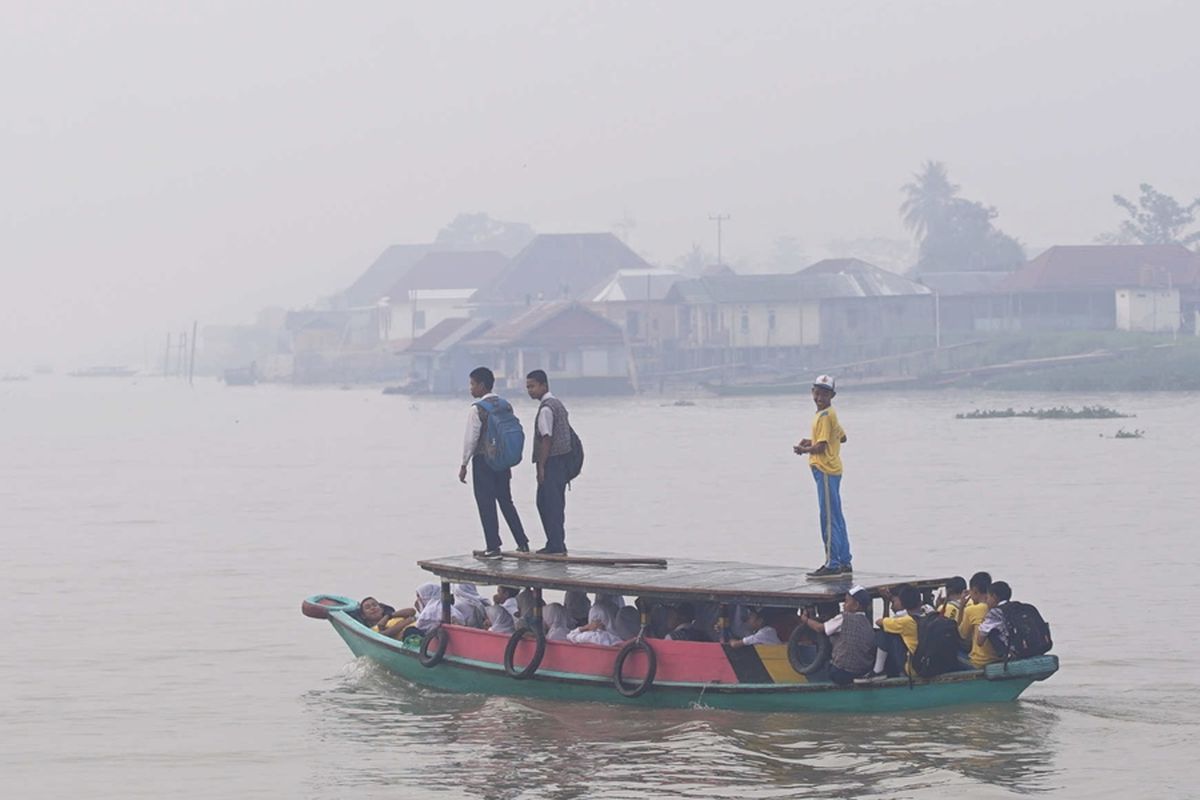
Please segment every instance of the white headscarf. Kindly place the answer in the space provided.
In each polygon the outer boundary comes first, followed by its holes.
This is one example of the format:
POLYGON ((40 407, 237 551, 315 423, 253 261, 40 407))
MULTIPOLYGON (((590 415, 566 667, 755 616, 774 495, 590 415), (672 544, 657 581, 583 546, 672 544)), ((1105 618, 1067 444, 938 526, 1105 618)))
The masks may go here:
MULTIPOLYGON (((415 621, 416 627, 423 631, 428 631, 439 626, 442 621, 442 615, 443 603, 439 595, 422 608, 415 621)), ((458 604, 454 604, 450 610, 452 624, 465 625, 466 620, 458 604)))
POLYGON ((581 626, 572 630, 568 634, 569 641, 576 643, 587 643, 608 646, 619 644, 623 641, 609 629, 612 623, 612 610, 608 603, 597 603, 589 610, 588 623, 598 623, 603 627, 593 631, 584 631, 581 626))
POLYGON ((512 634, 515 630, 512 616, 508 612, 503 606, 497 606, 493 605, 486 608, 486 615, 489 622, 489 630, 495 633, 506 634, 512 634))
POLYGON ((612 632, 624 641, 636 637, 640 629, 640 612, 633 606, 624 606, 618 612, 612 627, 612 632))
POLYGON ((464 620, 462 624, 471 627, 486 628, 487 618, 485 611, 485 606, 474 584, 468 583, 464 583, 453 586, 453 593, 456 599, 454 610, 458 611, 464 620))
POLYGON ((439 585, 435 583, 425 583, 418 587, 416 591, 416 600, 413 607, 419 612, 425 608, 430 603, 439 599, 441 590, 439 585))
POLYGON ((543 619, 547 630, 546 639, 553 641, 564 641, 568 639, 568 635, 574 622, 569 616, 564 606, 557 602, 546 605, 543 611, 543 619))
POLYGON ((571 619, 577 623, 577 621, 588 617, 589 611, 591 604, 585 592, 574 590, 567 590, 564 595, 564 606, 571 619))
POLYGON ((615 619, 618 613, 618 609, 609 602, 598 600, 590 609, 588 615, 588 623, 599 622, 605 630, 612 631, 615 619))

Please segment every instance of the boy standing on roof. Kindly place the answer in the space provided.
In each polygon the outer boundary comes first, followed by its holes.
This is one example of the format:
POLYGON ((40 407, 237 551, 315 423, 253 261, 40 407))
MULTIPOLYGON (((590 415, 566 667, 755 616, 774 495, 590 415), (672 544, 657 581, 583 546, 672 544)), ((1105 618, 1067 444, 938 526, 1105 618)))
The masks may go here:
POLYGON ((488 558, 499 558, 501 554, 501 540, 499 534, 498 505, 514 538, 519 552, 529 552, 529 544, 511 494, 511 468, 495 469, 485 459, 485 435, 490 415, 504 413, 511 416, 512 407, 493 392, 495 379, 492 371, 485 367, 478 367, 469 373, 469 392, 475 400, 468 413, 459 478, 460 482, 466 483, 467 465, 471 462, 474 494, 484 533, 486 550, 483 555, 488 558))
POLYGON ((808 574, 812 577, 828 577, 852 572, 850 546, 840 498, 840 485, 842 474, 840 447, 847 439, 831 403, 836 394, 834 378, 821 374, 813 383, 812 395, 817 411, 813 421, 811 439, 803 439, 793 448, 796 455, 808 454, 810 466, 817 488, 822 536, 825 547, 825 559, 822 566, 808 574))
POLYGON ((555 555, 567 555, 565 540, 565 494, 568 481, 567 455, 572 449, 571 429, 567 410, 561 401, 549 392, 547 373, 539 368, 527 374, 526 387, 530 398, 540 402, 535 421, 533 455, 537 478, 536 502, 547 540, 546 546, 538 550, 538 554, 555 555))

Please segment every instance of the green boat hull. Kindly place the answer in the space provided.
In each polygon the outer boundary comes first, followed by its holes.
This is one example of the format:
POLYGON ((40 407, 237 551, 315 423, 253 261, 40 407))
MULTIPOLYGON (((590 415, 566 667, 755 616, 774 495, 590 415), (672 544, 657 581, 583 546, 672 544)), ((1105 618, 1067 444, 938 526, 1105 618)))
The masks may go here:
POLYGON ((330 613, 329 620, 355 655, 368 657, 403 679, 422 686, 444 691, 555 700, 597 702, 655 708, 689 708, 699 706, 728 710, 777 713, 816 712, 875 713, 901 712, 958 705, 1014 701, 1032 682, 1046 679, 1058 669, 1058 657, 1047 656, 991 666, 985 671, 954 673, 928 681, 891 680, 865 686, 838 687, 829 683, 708 685, 656 683, 642 695, 632 699, 619 693, 608 677, 538 671, 531 679, 518 680, 506 674, 501 664, 445 656, 443 662, 428 668, 419 663, 415 642, 400 643, 369 631, 341 612, 330 613))

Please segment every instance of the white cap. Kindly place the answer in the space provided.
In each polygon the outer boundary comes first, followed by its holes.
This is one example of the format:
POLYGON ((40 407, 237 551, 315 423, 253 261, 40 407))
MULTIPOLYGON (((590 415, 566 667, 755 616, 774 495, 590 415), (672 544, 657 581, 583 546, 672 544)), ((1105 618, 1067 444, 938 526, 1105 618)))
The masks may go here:
POLYGON ((818 376, 814 381, 813 386, 817 387, 828 388, 832 393, 836 391, 834 378, 831 376, 822 374, 818 376))

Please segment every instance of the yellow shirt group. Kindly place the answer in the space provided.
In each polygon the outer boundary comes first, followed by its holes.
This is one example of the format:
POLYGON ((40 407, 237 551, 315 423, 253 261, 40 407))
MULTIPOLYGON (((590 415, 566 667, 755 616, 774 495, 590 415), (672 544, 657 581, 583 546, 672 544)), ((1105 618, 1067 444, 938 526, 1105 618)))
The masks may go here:
POLYGON ((817 412, 812 427, 811 440, 814 446, 821 442, 826 442, 826 449, 822 454, 810 453, 809 465, 829 475, 841 475, 843 470, 840 455, 841 439, 844 433, 832 406, 817 412))
MULTIPOLYGON (((918 644, 918 621, 908 614, 898 617, 894 616, 882 618, 881 628, 884 632, 900 635, 910 655, 916 652, 918 644)), ((912 675, 911 661, 907 661, 905 667, 907 673, 912 675)))
POLYGON ((1000 660, 989 639, 981 645, 976 642, 977 630, 989 610, 987 604, 981 602, 967 605, 963 610, 959 623, 959 634, 962 639, 970 643, 970 652, 969 657, 973 667, 982 668, 986 665, 1000 660))

